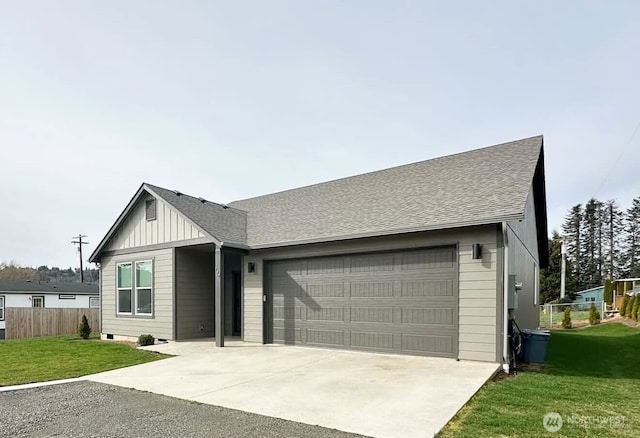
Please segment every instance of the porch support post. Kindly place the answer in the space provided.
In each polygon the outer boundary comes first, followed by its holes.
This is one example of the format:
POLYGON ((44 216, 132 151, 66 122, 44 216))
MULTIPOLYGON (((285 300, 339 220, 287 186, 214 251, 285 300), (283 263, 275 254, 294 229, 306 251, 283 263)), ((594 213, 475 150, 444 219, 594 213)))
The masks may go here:
POLYGON ((224 347, 224 314, 224 267, 223 252, 221 246, 215 246, 214 261, 215 268, 214 287, 215 322, 215 339, 217 347, 224 347))

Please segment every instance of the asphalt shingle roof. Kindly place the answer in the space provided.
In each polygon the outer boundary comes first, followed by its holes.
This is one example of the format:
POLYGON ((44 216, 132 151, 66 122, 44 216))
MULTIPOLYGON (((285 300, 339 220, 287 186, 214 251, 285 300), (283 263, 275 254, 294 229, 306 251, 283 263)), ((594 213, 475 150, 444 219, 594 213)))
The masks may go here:
POLYGON ((217 239, 222 242, 242 245, 246 245, 247 241, 247 213, 243 211, 220 204, 208 201, 203 202, 202 198, 198 198, 184 194, 179 195, 174 191, 165 189, 160 187, 145 183, 144 185, 154 191, 164 200, 174 207, 206 232, 217 239))
MULTIPOLYGON (((523 218, 526 203, 538 164, 542 157, 543 140, 542 135, 525 139, 318 184, 233 202, 226 206, 145 183, 140 190, 151 190, 183 214, 212 237, 228 246, 258 248, 382 235, 495 223, 523 218)), ((541 253, 546 253, 546 208, 544 197, 544 174, 542 168, 538 180, 537 201, 543 203, 536 206, 541 253)), ((138 193, 92 255, 91 260, 96 258, 124 216, 137 198, 138 193)))
POLYGON ((433 229, 497 222, 524 214, 525 206, 543 144, 542 136, 530 138, 355 176, 234 202, 230 206, 247 212, 247 242, 250 247, 264 247, 306 242, 433 229))
POLYGON ((89 284, 66 282, 44 282, 20 280, 0 280, 0 293, 7 292, 41 292, 60 293, 83 294, 93 294, 95 295, 99 293, 99 286, 96 284, 89 284))

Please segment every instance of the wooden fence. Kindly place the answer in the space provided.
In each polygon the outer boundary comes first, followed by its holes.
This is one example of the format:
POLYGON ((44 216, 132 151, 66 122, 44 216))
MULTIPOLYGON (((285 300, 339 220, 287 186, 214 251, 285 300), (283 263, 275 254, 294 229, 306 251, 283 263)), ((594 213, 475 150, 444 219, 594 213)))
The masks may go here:
POLYGON ((83 315, 86 315, 93 333, 100 333, 99 308, 41 308, 27 307, 23 308, 13 307, 7 307, 5 310, 5 339, 28 338, 42 336, 51 336, 77 333, 79 324, 83 315))

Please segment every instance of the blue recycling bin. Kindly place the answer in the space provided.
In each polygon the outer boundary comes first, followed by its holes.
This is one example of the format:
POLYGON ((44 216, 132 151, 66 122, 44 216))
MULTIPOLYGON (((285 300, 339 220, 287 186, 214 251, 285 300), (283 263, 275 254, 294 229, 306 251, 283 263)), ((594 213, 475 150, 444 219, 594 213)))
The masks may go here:
POLYGON ((523 352, 522 357, 524 362, 533 363, 541 363, 545 361, 548 341, 551 333, 547 330, 535 330, 526 329, 522 330, 523 344, 523 352))

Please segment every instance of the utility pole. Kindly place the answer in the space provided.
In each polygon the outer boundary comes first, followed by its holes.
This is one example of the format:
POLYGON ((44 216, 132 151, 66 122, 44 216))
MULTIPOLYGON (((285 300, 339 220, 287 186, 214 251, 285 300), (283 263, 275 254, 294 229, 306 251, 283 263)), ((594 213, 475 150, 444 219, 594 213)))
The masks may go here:
POLYGON ((70 243, 78 245, 78 248, 80 260, 80 271, 81 283, 84 283, 83 262, 82 249, 82 245, 84 245, 90 243, 82 240, 82 239, 88 237, 85 235, 79 234, 78 236, 74 236, 72 242, 70 243))
POLYGON ((566 263, 566 248, 565 241, 566 240, 562 239, 561 244, 561 276, 560 293, 560 297, 562 300, 565 296, 565 291, 566 263))
POLYGON ((611 279, 613 279, 614 265, 614 225, 613 200, 609 204, 609 215, 610 227, 609 234, 610 254, 609 277, 611 279))

